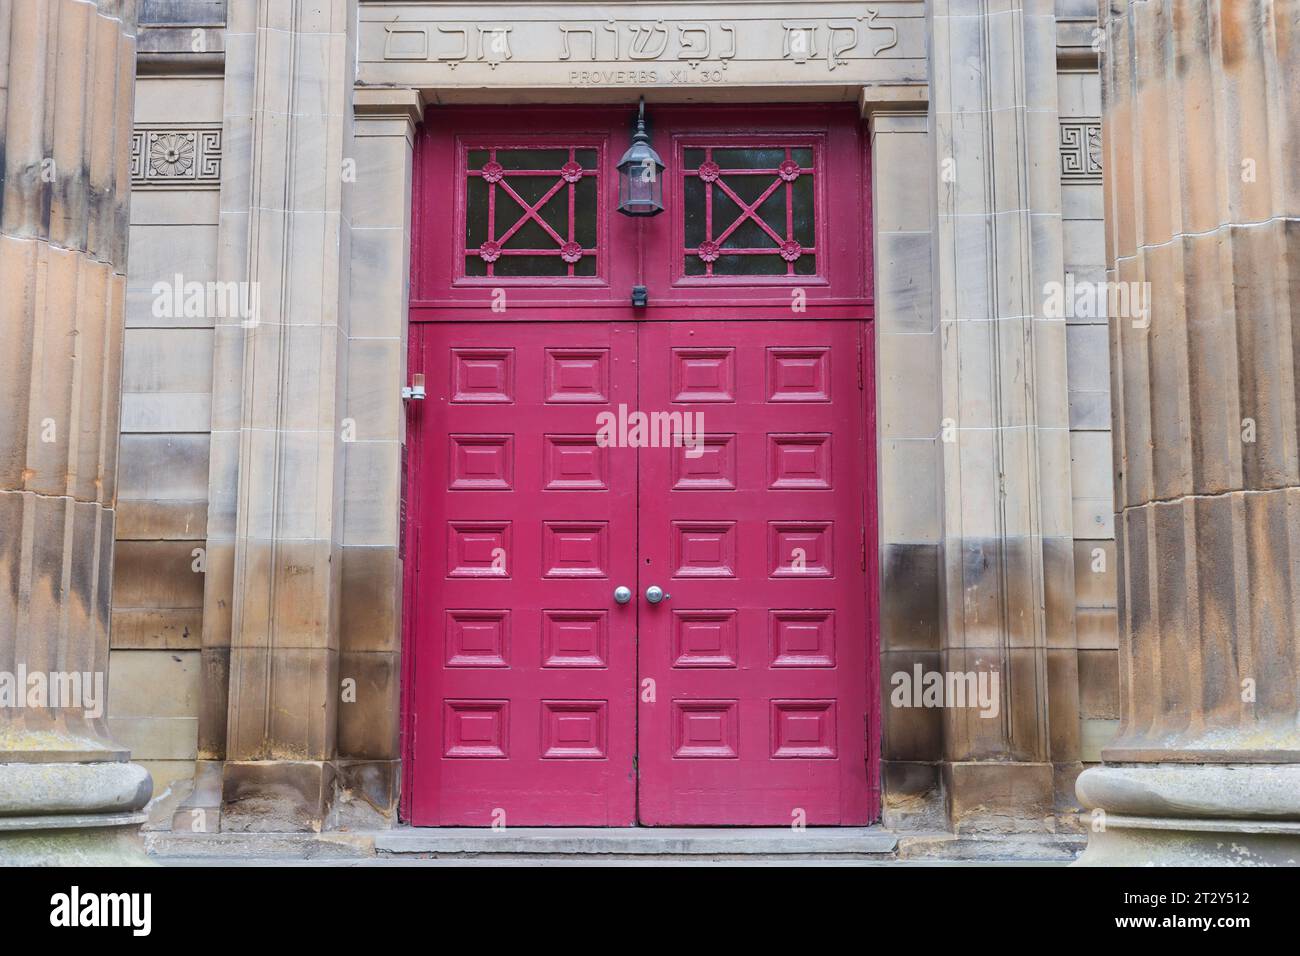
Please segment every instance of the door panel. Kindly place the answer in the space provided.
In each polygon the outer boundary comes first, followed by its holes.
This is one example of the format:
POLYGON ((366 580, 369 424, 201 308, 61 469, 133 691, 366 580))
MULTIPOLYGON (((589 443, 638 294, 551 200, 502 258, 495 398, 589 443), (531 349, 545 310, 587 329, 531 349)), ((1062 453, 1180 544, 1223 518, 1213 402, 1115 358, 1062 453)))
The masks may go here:
POLYGON ((640 457, 639 557, 640 587, 639 820, 650 825, 753 824, 864 824, 869 818, 865 736, 868 629, 863 543, 864 407, 857 322, 647 322, 639 328, 640 409, 700 414, 705 438, 695 447, 643 448, 640 457), (671 597, 653 606, 643 596, 648 585, 659 584, 671 597), (654 681, 653 701, 647 700, 646 679, 654 681))
POLYGON ((636 455, 595 445, 597 413, 636 403, 636 333, 630 325, 512 324, 425 324, 417 369, 426 373, 430 394, 412 413, 418 416, 418 568, 414 581, 413 822, 419 825, 631 825, 634 821, 635 603, 620 607, 610 598, 616 585, 635 586, 636 455))

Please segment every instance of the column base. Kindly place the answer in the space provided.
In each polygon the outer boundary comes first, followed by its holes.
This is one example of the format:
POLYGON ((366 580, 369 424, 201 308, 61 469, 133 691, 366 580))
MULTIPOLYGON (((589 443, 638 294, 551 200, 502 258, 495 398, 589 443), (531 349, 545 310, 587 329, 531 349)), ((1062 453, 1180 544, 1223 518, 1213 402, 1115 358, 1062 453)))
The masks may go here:
POLYGON ((124 866, 139 867, 156 865, 146 856, 139 830, 148 817, 143 813, 118 814, 52 815, 25 817, 0 818, 0 866, 120 867, 124 866))
POLYGON ((1300 866, 1300 823, 1229 820, 1194 820, 1177 818, 1131 817, 1107 814, 1104 823, 1105 829, 1090 831, 1087 849, 1073 865, 1082 867, 1185 866, 1300 866))
POLYGON ((121 761, 85 762, 61 762, 49 751, 30 754, 47 762, 0 762, 0 866, 151 866, 143 848, 139 829, 148 817, 142 810, 152 794, 151 775, 141 766, 121 761))
POLYGON ((1122 765, 1108 764, 1087 769, 1078 779, 1077 792, 1081 803, 1091 811, 1080 816, 1089 830, 1089 845, 1076 866, 1300 866, 1300 765, 1151 763, 1122 765))

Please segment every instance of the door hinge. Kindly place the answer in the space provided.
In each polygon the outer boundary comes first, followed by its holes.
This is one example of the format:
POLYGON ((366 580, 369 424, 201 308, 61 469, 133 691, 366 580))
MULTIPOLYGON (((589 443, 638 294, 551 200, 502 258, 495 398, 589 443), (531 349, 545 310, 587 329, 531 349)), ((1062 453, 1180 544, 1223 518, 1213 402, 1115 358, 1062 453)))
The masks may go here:
POLYGON ((861 335, 859 335, 857 343, 857 385, 860 390, 864 388, 863 367, 863 349, 861 335))
POLYGON ((633 755, 632 760, 632 766, 634 779, 639 779, 639 768, 638 757, 635 755, 633 755))
POLYGON ((865 571, 867 566, 867 548, 865 534, 865 528, 862 528, 860 538, 860 569, 865 571))

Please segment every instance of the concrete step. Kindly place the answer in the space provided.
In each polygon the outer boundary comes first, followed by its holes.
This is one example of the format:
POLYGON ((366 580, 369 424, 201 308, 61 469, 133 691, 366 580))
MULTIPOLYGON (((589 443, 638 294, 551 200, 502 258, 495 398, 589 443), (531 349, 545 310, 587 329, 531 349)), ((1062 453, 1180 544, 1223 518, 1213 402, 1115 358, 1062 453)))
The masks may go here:
POLYGON ((307 833, 144 833, 148 853, 165 865, 283 865, 354 866, 470 863, 501 866, 620 865, 706 865, 718 862, 739 865, 791 864, 862 865, 893 864, 916 865, 1063 865, 1071 863, 1087 842, 1081 834, 1006 834, 956 835, 942 832, 890 831, 880 827, 793 830, 784 828, 518 828, 505 829, 400 827, 382 831, 307 833))
POLYGON ((898 837, 882 828, 822 828, 797 831, 787 828, 511 828, 505 829, 400 827, 383 831, 308 833, 244 833, 148 832, 144 834, 147 851, 157 859, 226 861, 234 859, 342 861, 346 860, 478 857, 558 860, 592 858, 724 859, 765 858, 807 859, 892 859, 898 837))
POLYGON ((682 857, 705 856, 742 858, 746 856, 833 857, 867 858, 892 855, 897 845, 896 835, 878 827, 794 829, 788 828, 508 828, 500 830, 473 828, 399 828, 374 834, 374 847, 379 854, 414 854, 430 856, 468 855, 625 856, 682 857))

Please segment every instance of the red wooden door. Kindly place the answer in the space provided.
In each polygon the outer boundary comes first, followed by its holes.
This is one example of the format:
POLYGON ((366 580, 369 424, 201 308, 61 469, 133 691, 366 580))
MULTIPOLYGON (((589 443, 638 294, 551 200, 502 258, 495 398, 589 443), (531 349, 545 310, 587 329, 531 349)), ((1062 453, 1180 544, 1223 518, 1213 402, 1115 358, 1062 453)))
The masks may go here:
POLYGON ((420 410, 420 536, 412 604, 416 603, 413 752, 416 825, 631 825, 634 821, 635 603, 621 606, 610 600, 616 583, 635 582, 636 456, 596 446, 594 418, 600 410, 636 404, 635 329, 630 326, 545 324, 444 324, 425 326, 420 362, 432 387, 420 410))
POLYGON ((756 108, 654 107, 653 140, 665 163, 665 216, 635 221, 615 214, 618 157, 626 145, 632 108, 430 107, 416 147, 412 242, 410 370, 425 374, 429 397, 410 406, 407 524, 404 817, 419 825, 850 824, 869 822, 877 811, 877 753, 866 744, 874 729, 873 528, 869 358, 861 357, 870 318, 869 200, 859 117, 853 105, 797 105, 756 108), (665 444, 660 420, 601 445, 598 414, 655 416, 703 417, 700 443, 665 444), (652 585, 671 595, 655 605, 645 597, 652 585), (632 305, 633 286, 647 289, 648 305, 632 305), (627 605, 613 600, 619 585, 634 592, 627 605))
POLYGON ((685 413, 682 428, 694 441, 641 452, 638 525, 642 604, 639 615, 639 818, 644 824, 861 824, 869 821, 866 751, 867 598, 864 513, 866 453, 858 323, 803 321, 782 322, 709 322, 645 324, 640 328, 641 408, 685 413), (646 603, 645 590, 655 584, 670 595, 657 604, 646 603))

